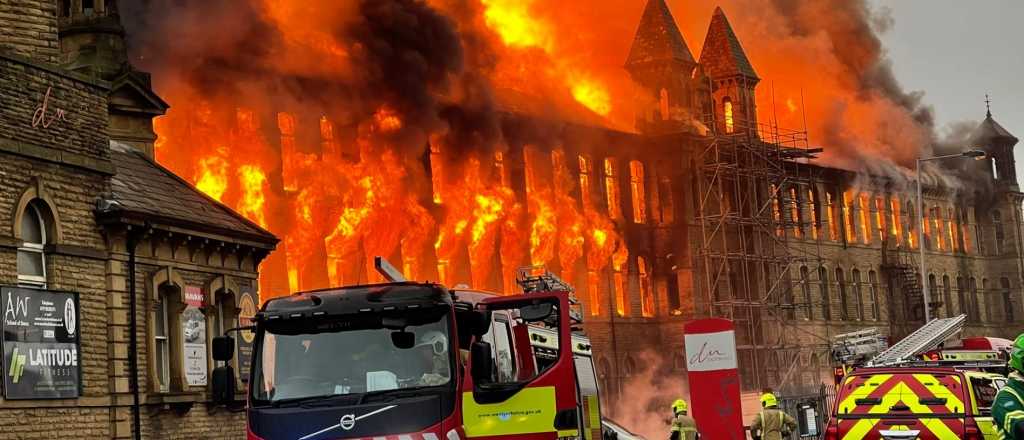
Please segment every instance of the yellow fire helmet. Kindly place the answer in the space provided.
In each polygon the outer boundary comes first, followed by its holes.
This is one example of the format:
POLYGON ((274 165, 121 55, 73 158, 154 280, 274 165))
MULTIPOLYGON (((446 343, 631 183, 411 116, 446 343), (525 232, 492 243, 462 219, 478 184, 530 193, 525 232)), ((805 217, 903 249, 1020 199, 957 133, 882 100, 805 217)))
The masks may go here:
POLYGON ((674 413, 678 413, 687 411, 687 404, 685 400, 681 399, 676 399, 672 405, 672 409, 674 413))
POLYGON ((767 392, 761 395, 761 403, 764 408, 776 407, 778 403, 777 404, 777 399, 775 395, 771 392, 767 392))

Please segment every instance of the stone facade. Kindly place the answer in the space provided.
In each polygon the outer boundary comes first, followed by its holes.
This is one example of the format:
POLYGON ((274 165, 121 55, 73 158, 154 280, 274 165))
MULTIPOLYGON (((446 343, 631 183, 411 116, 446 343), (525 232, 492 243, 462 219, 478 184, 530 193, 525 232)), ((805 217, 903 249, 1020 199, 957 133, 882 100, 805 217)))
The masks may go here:
MULTIPOLYGON (((207 375, 215 366, 209 351, 214 331, 238 325, 240 296, 246 291, 255 294, 258 264, 275 245, 275 237, 206 197, 145 156, 153 137, 147 120, 167 107, 148 88, 148 77, 137 72, 115 74, 125 67, 91 70, 78 63, 73 73, 60 65, 56 1, 2 1, 0 9, 0 286, 26 286, 28 270, 19 263, 18 255, 29 245, 22 233, 23 222, 38 215, 46 235, 41 247, 46 275, 29 286, 47 291, 71 291, 79 294, 81 394, 78 398, 57 400, 0 400, 0 438, 133 438, 133 412, 138 411, 143 438, 245 438, 244 414, 212 406, 209 387, 186 385, 181 347, 168 347, 168 369, 174 380, 163 388, 155 378, 155 312, 165 306, 172 314, 184 308, 182 289, 196 288, 203 293, 202 316, 206 327, 207 375), (133 324, 137 330, 136 368, 131 364, 133 324), (138 378, 139 407, 134 406, 132 376, 138 378), (112 115, 146 124, 111 124, 112 115), (133 290, 136 308, 135 321, 130 317, 133 290), (134 263, 130 257, 129 241, 134 244, 134 263), (181 299, 181 304, 167 304, 170 298, 181 299), (159 292, 178 292, 162 297, 159 292)), ((171 343, 182 342, 180 318, 166 330, 171 343)), ((79 42, 89 29, 79 28, 79 42)), ((67 7, 81 7, 81 2, 73 1, 67 7)))

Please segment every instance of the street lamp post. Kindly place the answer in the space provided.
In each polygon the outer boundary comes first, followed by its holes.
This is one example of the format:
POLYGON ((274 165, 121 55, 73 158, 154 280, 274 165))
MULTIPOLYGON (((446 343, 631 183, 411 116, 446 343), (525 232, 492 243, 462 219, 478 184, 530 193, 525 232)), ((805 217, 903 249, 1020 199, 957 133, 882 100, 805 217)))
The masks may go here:
POLYGON ((923 291, 924 313, 925 323, 929 323, 931 319, 930 302, 930 293, 925 261, 925 246, 923 233, 926 222, 924 213, 921 178, 921 168, 923 162, 955 158, 973 158, 980 160, 985 158, 985 152, 980 150, 969 150, 962 153, 938 156, 927 158, 918 158, 916 161, 917 191, 918 231, 918 243, 920 254, 920 278, 923 291))

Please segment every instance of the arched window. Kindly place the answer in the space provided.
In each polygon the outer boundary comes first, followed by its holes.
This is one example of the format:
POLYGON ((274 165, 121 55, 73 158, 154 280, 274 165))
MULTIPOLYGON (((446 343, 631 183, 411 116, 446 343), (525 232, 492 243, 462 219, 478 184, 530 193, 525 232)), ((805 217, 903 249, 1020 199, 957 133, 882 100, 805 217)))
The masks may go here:
POLYGON ((850 318, 849 313, 849 305, 844 272, 841 268, 836 268, 836 279, 840 302, 841 309, 839 315, 841 320, 847 320, 850 318))
POLYGON ((641 224, 646 223, 646 215, 645 180, 644 166, 640 161, 634 160, 629 162, 630 172, 630 182, 633 211, 633 217, 634 223, 641 224))
POLYGON ((819 268, 820 293, 822 304, 822 318, 827 321, 831 319, 831 300, 829 292, 829 282, 828 271, 823 267, 819 268))
POLYGON ((907 221, 907 227, 905 228, 907 235, 907 242, 912 249, 918 245, 918 222, 916 216, 916 210, 912 202, 908 202, 905 210, 907 221))
POLYGON ((930 302, 933 306, 937 302, 939 302, 938 297, 938 287, 937 278, 935 274, 928 274, 928 286, 929 292, 930 302))
POLYGON ((590 192, 590 175, 592 171, 592 164, 589 156, 583 155, 579 155, 578 158, 580 197, 583 209, 588 209, 591 207, 590 192))
POLYGON ((808 320, 813 319, 813 312, 811 292, 809 281, 809 269, 805 266, 800 267, 800 282, 803 302, 805 308, 804 317, 808 320))
POLYGON ((869 283, 869 290, 871 305, 871 319, 876 321, 880 319, 880 306, 877 291, 878 293, 878 282, 876 272, 872 270, 868 273, 869 283))
POLYGON ((856 305, 856 320, 864 320, 865 315, 864 308, 865 300, 863 296, 861 273, 858 269, 853 269, 851 273, 854 290, 856 305))
POLYGON ((606 198, 609 216, 614 220, 622 218, 620 199, 620 194, 618 184, 615 159, 611 158, 604 158, 604 165, 606 198))
POLYGON ((984 255, 987 251, 987 246, 985 234, 985 229, 982 224, 984 218, 982 209, 975 206, 975 213, 974 217, 975 221, 975 235, 978 249, 978 253, 984 255))
POLYGON ((238 326, 238 309, 236 305, 235 295, 229 291, 219 290, 215 297, 215 307, 213 321, 213 336, 219 336, 224 335, 224 332, 238 326))
POLYGON ((976 279, 974 276, 969 279, 969 288, 970 292, 968 314, 970 322, 980 322, 979 296, 976 279))
POLYGON ((1002 291, 1002 301, 1004 305, 1005 315, 1005 322, 1011 323, 1015 321, 1014 304, 1012 297, 1012 293, 1009 278, 1003 277, 1000 280, 1000 287, 1002 291))
POLYGON ((997 210, 992 212, 992 218, 996 242, 995 241, 997 255, 1002 255, 1004 252, 1004 246, 1005 234, 1000 211, 997 210))
POLYGON ((730 97, 725 97, 723 100, 723 106, 725 129, 726 133, 734 133, 734 125, 733 104, 730 97))
MULTIPOLYGON (((158 301, 155 306, 153 326, 155 389, 160 392, 169 392, 172 387, 172 370, 177 370, 176 363, 171 359, 179 359, 180 354, 176 350, 182 346, 181 335, 181 313, 184 308, 180 288, 174 285, 165 283, 158 287, 158 301)), ((183 386, 178 381, 174 381, 176 388, 183 386)))
POLYGON ((636 373, 636 365, 635 361, 632 357, 627 355, 624 363, 624 367, 623 376, 630 377, 636 373))
POLYGON ((962 276, 958 276, 956 280, 957 291, 958 309, 959 314, 968 314, 969 307, 967 301, 967 292, 965 280, 962 276))
POLYGON ((17 251, 17 264, 18 284, 23 286, 45 288, 46 284, 46 262, 45 245, 51 241, 48 232, 52 230, 51 217, 47 208, 42 202, 37 199, 27 204, 21 216, 20 233, 22 242, 17 251))
POLYGON ((641 300, 641 312, 643 317, 654 317, 654 300, 652 292, 649 270, 646 260, 643 256, 637 256, 639 285, 641 300))
POLYGON ((669 102, 668 93, 667 89, 663 88, 660 91, 659 103, 659 107, 661 115, 662 120, 669 120, 669 102))
POLYGON ((943 275, 943 292, 944 306, 946 313, 946 317, 953 317, 953 300, 951 291, 950 278, 948 275, 943 275))

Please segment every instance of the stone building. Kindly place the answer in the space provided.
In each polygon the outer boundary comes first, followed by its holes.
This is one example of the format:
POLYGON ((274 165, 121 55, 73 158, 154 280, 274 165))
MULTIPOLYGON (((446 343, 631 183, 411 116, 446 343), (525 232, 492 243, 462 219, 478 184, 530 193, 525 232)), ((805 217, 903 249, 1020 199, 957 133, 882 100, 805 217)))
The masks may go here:
POLYGON ((239 438, 244 436, 244 415, 210 405, 209 375, 214 366, 209 351, 211 338, 255 311, 257 266, 278 242, 273 235, 199 192, 152 159, 152 119, 168 107, 150 88, 148 74, 133 70, 125 53, 124 35, 113 0, 19 0, 0 3, 0 284, 5 305, 3 370, 6 374, 0 406, 0 438, 51 438, 56 435, 75 438, 131 438, 136 425, 144 438, 239 438), (57 365, 38 357, 43 348, 67 354, 57 365), (62 312, 51 304, 68 299, 62 312))

